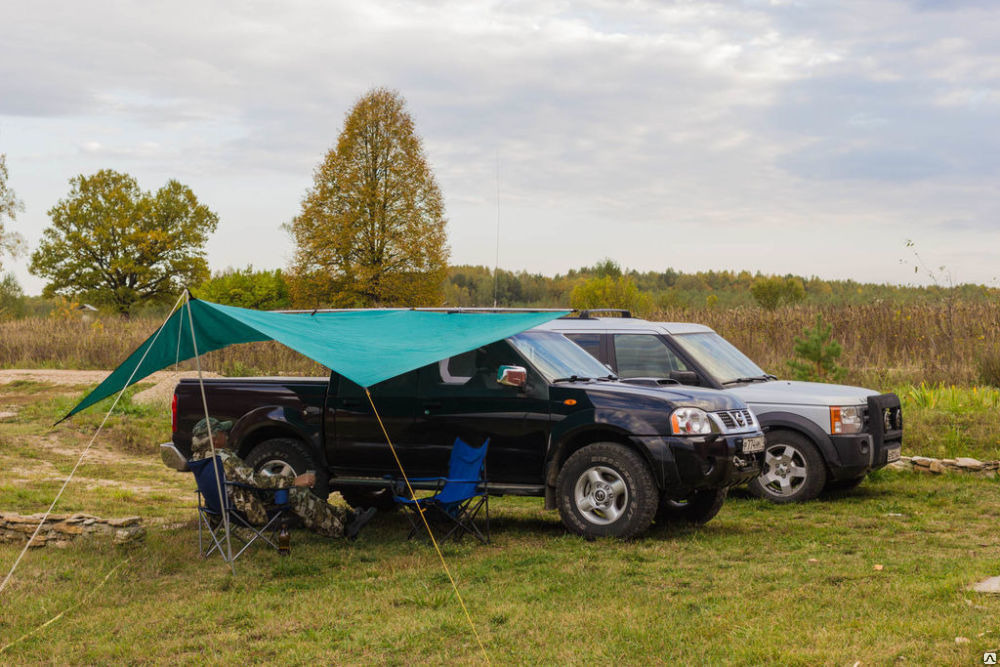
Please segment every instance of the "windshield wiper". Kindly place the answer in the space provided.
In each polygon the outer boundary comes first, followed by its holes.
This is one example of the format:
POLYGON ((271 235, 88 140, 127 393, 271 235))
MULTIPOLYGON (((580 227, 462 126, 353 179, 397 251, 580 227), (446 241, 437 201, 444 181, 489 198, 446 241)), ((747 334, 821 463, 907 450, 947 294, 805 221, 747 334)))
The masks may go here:
POLYGON ((589 377, 584 376, 570 375, 572 376, 561 378, 553 379, 553 383, 567 382, 588 381, 594 379, 589 377))
POLYGON ((765 382, 773 380, 778 380, 776 376, 769 374, 764 374, 764 375, 752 377, 742 377, 720 383, 723 385, 742 383, 761 382, 765 382))
POLYGON ((613 374, 609 374, 609 375, 596 378, 597 380, 604 381, 614 381, 619 379, 618 376, 617 376, 613 374))

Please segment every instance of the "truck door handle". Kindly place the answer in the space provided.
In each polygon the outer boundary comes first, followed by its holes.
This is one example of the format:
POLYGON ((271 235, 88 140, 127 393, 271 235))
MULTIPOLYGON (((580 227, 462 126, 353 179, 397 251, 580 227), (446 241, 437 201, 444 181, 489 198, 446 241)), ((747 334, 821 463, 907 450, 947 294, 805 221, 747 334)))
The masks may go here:
POLYGON ((443 405, 439 402, 430 402, 424 404, 424 414, 429 415, 432 409, 440 409, 443 405))
POLYGON ((352 399, 346 398, 341 400, 342 405, 346 407, 350 407, 359 406, 361 403, 359 399, 352 399))

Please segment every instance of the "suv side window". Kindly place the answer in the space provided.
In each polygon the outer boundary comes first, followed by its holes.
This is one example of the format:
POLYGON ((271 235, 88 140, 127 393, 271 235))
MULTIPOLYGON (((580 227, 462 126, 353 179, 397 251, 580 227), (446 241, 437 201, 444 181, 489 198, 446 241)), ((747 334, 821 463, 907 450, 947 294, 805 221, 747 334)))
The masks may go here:
POLYGON ((682 371, 689 370, 682 360, 677 357, 658 336, 650 334, 617 334, 613 336, 617 365, 617 374, 623 378, 652 377, 669 377, 671 371, 682 371))
POLYGON ((603 363, 600 352, 601 334, 595 333, 565 333, 564 335, 576 344, 581 347, 594 357, 603 363))

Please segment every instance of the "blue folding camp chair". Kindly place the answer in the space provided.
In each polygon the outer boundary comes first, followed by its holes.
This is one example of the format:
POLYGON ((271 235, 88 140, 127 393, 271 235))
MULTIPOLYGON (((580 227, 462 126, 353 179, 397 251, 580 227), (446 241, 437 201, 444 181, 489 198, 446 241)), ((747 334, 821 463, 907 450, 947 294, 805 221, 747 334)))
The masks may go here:
POLYGON ((221 503, 218 483, 223 482, 224 488, 233 487, 247 488, 262 493, 266 491, 254 487, 225 480, 223 464, 219 456, 205 459, 188 461, 188 466, 195 476, 197 487, 199 519, 199 551, 203 558, 218 550, 224 561, 229 562, 229 553, 225 545, 225 532, 223 512, 227 514, 230 525, 230 539, 236 539, 239 550, 231 556, 234 562, 248 547, 259 539, 278 551, 277 533, 289 510, 287 489, 273 490, 274 502, 267 507, 268 523, 262 527, 252 525, 242 513, 231 505, 228 493, 221 494, 221 503), (203 540, 203 529, 209 534, 211 544, 203 540))
POLYGON ((457 541, 468 532, 485 544, 490 542, 488 492, 485 462, 489 439, 476 449, 457 437, 451 452, 447 477, 427 478, 410 478, 411 482, 437 482, 438 486, 434 494, 428 497, 413 499, 402 496, 401 480, 397 481, 394 500, 408 510, 407 515, 411 525, 408 539, 423 531, 423 523, 420 519, 420 513, 429 511, 433 517, 442 518, 450 528, 440 540, 444 541, 452 537, 457 541), (476 525, 475 521, 481 509, 485 509, 485 532, 476 525))

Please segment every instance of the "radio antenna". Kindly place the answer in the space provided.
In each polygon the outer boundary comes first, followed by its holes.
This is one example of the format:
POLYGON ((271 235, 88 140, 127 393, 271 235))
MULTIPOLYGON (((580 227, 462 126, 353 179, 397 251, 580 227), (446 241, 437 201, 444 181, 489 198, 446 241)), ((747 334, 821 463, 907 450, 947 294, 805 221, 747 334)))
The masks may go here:
POLYGON ((498 274, 500 241, 500 169, 499 152, 497 149, 496 154, 496 192, 497 212, 496 235, 496 254, 494 276, 494 294, 493 307, 497 309, 498 303, 498 274))

